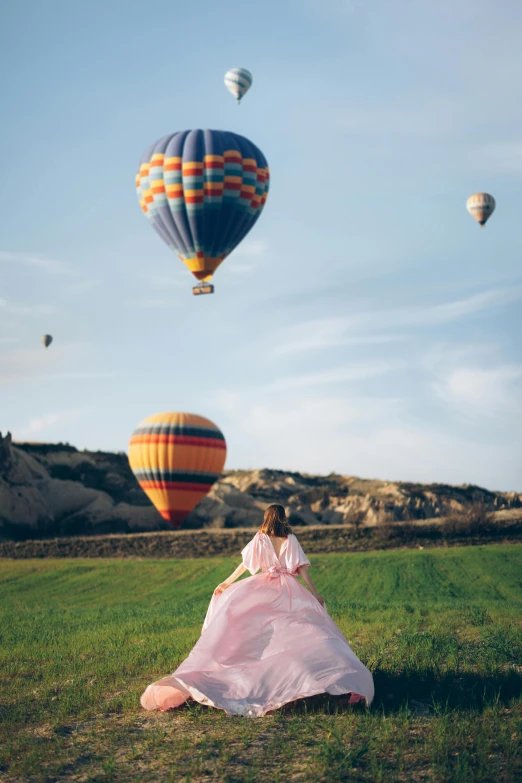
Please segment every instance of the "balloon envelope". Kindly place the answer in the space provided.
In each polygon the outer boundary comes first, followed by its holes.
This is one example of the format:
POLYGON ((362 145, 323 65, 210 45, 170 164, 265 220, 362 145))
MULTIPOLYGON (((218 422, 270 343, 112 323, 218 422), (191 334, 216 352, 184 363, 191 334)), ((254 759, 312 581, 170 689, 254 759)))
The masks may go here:
POLYGON ((164 137, 151 146, 143 156, 136 180, 138 198, 143 211, 159 235, 184 263, 198 280, 210 280, 219 265, 250 231, 259 217, 266 201, 269 183, 269 171, 266 159, 260 150, 246 138, 230 132, 207 130, 180 131, 164 137))
POLYGON ((51 343, 52 343, 53 339, 52 335, 46 334, 41 337, 41 341, 45 348, 48 348, 51 343))
POLYGON ((219 428, 208 419, 194 414, 172 412, 154 415, 142 421, 132 435, 129 448, 129 463, 140 485, 161 515, 174 527, 179 527, 191 511, 206 495, 221 473, 226 459, 226 442, 219 428))
POLYGON ((495 200, 490 194, 480 192, 474 194, 468 198, 466 204, 468 211, 477 222, 482 226, 483 226, 492 215, 496 205, 495 200))
POLYGON ((225 74, 224 81, 225 85, 235 98, 240 102, 243 97, 252 85, 253 79, 251 72, 244 68, 232 68, 225 74))

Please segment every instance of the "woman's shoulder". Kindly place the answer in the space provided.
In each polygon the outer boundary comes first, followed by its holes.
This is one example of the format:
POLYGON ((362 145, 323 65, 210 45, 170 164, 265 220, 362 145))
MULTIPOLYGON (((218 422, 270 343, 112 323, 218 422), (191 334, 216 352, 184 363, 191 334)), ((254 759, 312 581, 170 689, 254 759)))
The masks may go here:
POLYGON ((289 539, 289 543, 292 547, 293 548, 297 547, 298 548, 302 548, 300 543, 298 539, 295 534, 291 533, 290 533, 288 537, 289 539))
POLYGON ((250 540, 247 545, 247 546, 251 546, 255 543, 259 541, 262 537, 263 534, 260 533, 260 531, 256 531, 256 532, 250 540))

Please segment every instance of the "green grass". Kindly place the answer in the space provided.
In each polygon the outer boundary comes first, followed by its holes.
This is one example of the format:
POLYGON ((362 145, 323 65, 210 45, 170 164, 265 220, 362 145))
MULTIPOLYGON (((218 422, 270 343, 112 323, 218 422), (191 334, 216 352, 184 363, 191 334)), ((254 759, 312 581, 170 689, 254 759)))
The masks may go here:
POLYGON ((148 683, 174 670, 197 640, 212 589, 233 570, 238 560, 220 558, 201 560, 79 560, 3 561, 0 565, 1 630, 0 649, 0 781, 221 781, 232 783, 255 781, 430 781, 504 782, 522 779, 522 545, 499 545, 436 550, 317 555, 312 558, 314 577, 331 613, 360 657, 374 673, 377 696, 370 710, 338 710, 335 701, 318 697, 253 722, 191 703, 172 713, 144 712, 138 698, 148 683))

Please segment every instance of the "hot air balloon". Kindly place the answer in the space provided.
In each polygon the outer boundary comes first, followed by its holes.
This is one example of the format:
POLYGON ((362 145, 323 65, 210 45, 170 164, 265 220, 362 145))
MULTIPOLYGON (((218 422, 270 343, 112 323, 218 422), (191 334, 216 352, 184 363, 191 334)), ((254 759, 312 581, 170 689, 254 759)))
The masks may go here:
POLYGON ((252 85, 253 79, 251 72, 244 68, 232 68, 225 74, 224 81, 225 85, 227 88, 237 100, 238 104, 252 85))
MULTIPOLYGON (((259 149, 247 139, 232 132, 209 130, 192 130, 178 132, 164 137, 151 146, 143 156, 136 179, 138 199, 144 213, 160 236, 185 264, 196 278, 207 283, 222 262, 251 230, 262 211, 268 194, 269 170, 265 157, 259 149)), ((200 285, 193 293, 203 293, 200 285)))
POLYGON ((50 334, 46 334, 41 337, 41 341, 45 348, 47 349, 52 342, 53 338, 50 334))
POLYGON ((474 194, 468 198, 466 205, 468 211, 477 222, 483 227, 493 213, 496 205, 495 200, 490 194, 480 192, 474 194))
POLYGON ((140 485, 161 515, 175 528, 180 527, 184 520, 192 510, 206 495, 221 473, 226 459, 226 443, 223 435, 216 425, 206 418, 193 414, 172 412, 154 415, 142 420, 131 437, 129 449, 129 463, 140 485))

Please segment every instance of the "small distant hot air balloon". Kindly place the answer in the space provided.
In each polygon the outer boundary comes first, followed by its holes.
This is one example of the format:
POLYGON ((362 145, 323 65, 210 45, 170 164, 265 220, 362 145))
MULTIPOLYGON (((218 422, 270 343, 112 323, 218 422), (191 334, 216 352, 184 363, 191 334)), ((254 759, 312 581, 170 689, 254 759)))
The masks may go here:
POLYGON ((238 104, 252 85, 253 79, 251 72, 244 68, 234 68, 226 72, 224 79, 224 83, 227 88, 237 100, 238 104))
POLYGON ((226 442, 219 428, 208 419, 194 414, 172 412, 153 415, 143 420, 132 435, 129 448, 129 463, 140 485, 161 515, 175 528, 179 527, 197 504, 204 498, 221 473, 226 459, 226 442))
POLYGON ((41 341, 45 348, 47 349, 52 342, 53 338, 50 334, 46 334, 41 337, 41 341))
POLYGON ((490 194, 480 192, 474 194, 468 198, 466 205, 468 211, 477 222, 483 227, 493 213, 496 205, 495 200, 490 194))
POLYGON ((267 162, 262 152, 246 138, 232 132, 208 130, 193 130, 178 132, 164 137, 151 146, 143 156, 136 179, 138 199, 144 213, 160 236, 178 256, 198 280, 208 284, 196 286, 193 293, 211 293, 214 288, 208 282, 218 267, 251 230, 262 212, 268 194, 269 174, 267 162))

